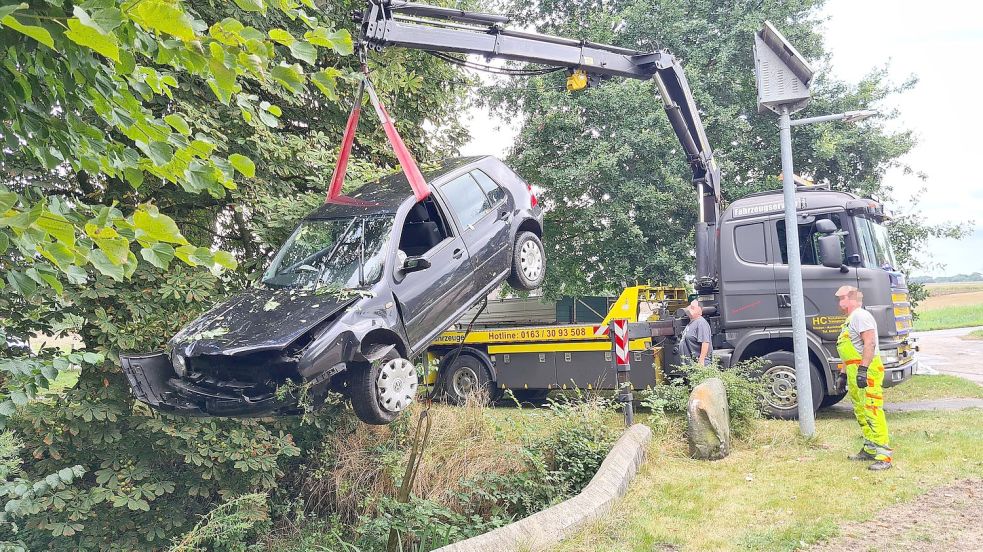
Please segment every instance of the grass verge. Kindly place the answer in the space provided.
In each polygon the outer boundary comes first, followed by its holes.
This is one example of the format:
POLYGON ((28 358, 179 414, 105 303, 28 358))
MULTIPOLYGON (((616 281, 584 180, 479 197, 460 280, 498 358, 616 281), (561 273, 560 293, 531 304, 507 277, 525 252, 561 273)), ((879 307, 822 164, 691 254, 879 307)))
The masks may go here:
POLYGON ((961 377, 946 375, 915 375, 909 380, 901 384, 884 390, 884 400, 889 403, 896 403, 927 400, 963 398, 983 398, 983 386, 961 377))
POLYGON ((871 519, 881 509, 893 503, 910 500, 928 490, 964 477, 981 477, 983 463, 978 446, 983 438, 983 409, 952 412, 917 412, 889 415, 888 420, 896 456, 895 469, 877 473, 866 470, 866 464, 845 459, 860 447, 860 431, 850 413, 822 412, 817 419, 817 437, 808 441, 799 437, 797 423, 773 420, 760 421, 749 441, 737 443, 731 456, 713 463, 688 459, 682 420, 650 445, 649 460, 610 516, 582 530, 559 549, 567 551, 622 550, 651 551, 674 547, 684 550, 790 550, 837 534, 839 522, 871 519))
POLYGON ((918 309, 918 318, 914 321, 914 330, 923 331, 978 326, 983 325, 983 303, 974 305, 965 305, 949 306, 933 310, 918 309))
POLYGON ((980 330, 975 330, 964 336, 962 336, 962 339, 967 340, 983 340, 983 329, 978 329, 980 330))

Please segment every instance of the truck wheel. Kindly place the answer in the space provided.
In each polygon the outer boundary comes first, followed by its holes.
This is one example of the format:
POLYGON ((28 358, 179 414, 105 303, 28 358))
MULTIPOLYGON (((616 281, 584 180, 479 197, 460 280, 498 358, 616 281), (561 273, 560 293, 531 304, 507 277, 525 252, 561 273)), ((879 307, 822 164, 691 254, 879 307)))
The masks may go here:
MULTIPOLYGON (((776 351, 760 357, 766 362, 759 372, 759 378, 764 387, 764 398, 763 411, 767 416, 780 419, 793 420, 798 419, 798 403, 793 353, 786 351, 776 351)), ((812 395, 812 402, 814 411, 818 409, 824 394, 821 378, 817 369, 810 364, 812 395)))
POLYGON ((513 250, 512 270, 508 280, 509 285, 517 290, 528 291, 535 290, 542 285, 545 275, 545 253, 541 240, 533 232, 523 231, 517 234, 513 250))
POLYGON ((826 408, 834 405, 840 402, 846 395, 846 392, 841 394, 827 394, 823 399, 820 405, 820 408, 826 408))
POLYGON ((412 362, 401 357, 397 351, 393 350, 384 356, 382 360, 372 363, 362 363, 353 367, 350 395, 353 409, 357 417, 365 423, 373 425, 384 425, 391 422, 412 403, 416 396, 418 385, 418 379, 416 367, 412 362))
POLYGON ((445 366, 454 356, 455 352, 451 350, 442 361, 442 370, 446 370, 444 376, 444 393, 449 401, 458 405, 463 405, 469 396, 481 393, 485 393, 484 404, 489 403, 494 392, 490 371, 483 361, 476 356, 464 353, 459 354, 451 365, 445 366))

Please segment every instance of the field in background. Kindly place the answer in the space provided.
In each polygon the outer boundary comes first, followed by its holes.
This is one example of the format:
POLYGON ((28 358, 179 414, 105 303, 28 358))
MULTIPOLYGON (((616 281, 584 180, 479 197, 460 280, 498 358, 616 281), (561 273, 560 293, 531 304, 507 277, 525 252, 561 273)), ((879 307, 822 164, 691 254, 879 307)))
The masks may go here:
POLYGON ((914 322, 915 329, 921 331, 966 327, 983 325, 983 282, 966 282, 964 283, 950 283, 926 284, 929 297, 919 303, 916 309, 918 317, 914 322))

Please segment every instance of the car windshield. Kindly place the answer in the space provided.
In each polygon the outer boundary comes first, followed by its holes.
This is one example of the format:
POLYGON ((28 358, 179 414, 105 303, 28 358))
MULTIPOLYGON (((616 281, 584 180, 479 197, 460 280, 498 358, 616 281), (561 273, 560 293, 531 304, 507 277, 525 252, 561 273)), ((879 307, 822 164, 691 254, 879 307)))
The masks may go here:
POLYGON ((360 217, 304 221, 291 236, 279 251, 262 279, 263 284, 273 287, 287 287, 305 289, 315 289, 322 286, 341 288, 354 288, 374 283, 381 277, 392 226, 392 216, 366 216, 360 217))
POLYGON ((854 217, 855 225, 858 231, 860 243, 860 248, 863 253, 865 266, 887 269, 897 269, 897 263, 889 237, 887 227, 866 217, 854 217))

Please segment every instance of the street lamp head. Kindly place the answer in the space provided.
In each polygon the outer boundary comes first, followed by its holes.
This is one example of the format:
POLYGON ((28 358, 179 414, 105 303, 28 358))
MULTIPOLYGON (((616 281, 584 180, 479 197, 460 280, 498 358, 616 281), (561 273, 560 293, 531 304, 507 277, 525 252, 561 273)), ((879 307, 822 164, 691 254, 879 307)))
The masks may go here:
POLYGON ((855 123, 871 117, 875 116, 879 114, 879 112, 875 110, 858 110, 856 111, 849 111, 844 113, 843 121, 849 123, 855 123))

